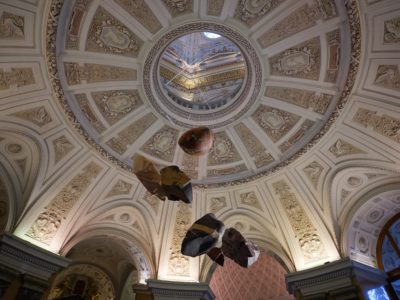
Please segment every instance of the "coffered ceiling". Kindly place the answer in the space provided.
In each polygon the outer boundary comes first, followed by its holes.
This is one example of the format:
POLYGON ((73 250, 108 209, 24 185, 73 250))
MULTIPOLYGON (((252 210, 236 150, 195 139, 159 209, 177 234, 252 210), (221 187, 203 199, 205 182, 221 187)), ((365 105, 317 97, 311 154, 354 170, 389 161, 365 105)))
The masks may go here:
POLYGON ((228 226, 232 226, 278 257, 289 271, 302 270, 347 256, 376 267, 375 248, 379 229, 399 208, 398 195, 399 174, 400 110, 399 105, 400 25, 398 1, 282 0, 248 1, 167 0, 163 1, 105 0, 0 0, 0 226, 20 237, 47 250, 72 257, 81 262, 104 271, 109 281, 123 286, 120 273, 142 282, 147 278, 187 281, 206 280, 213 263, 206 258, 190 258, 180 255, 180 243, 190 225, 207 212, 212 212, 228 226), (215 32, 230 40, 241 50, 245 66, 243 83, 235 97, 218 107, 203 109, 178 104, 163 90, 160 78, 160 56, 172 41, 190 32, 215 32), (149 158, 159 168, 173 164, 179 165, 195 182, 193 204, 163 202, 148 194, 131 171, 132 159, 139 154, 149 158), (177 144, 178 137, 187 129, 201 125, 210 126, 215 134, 214 145, 209 154, 198 158, 185 155, 177 144), (122 266, 121 272, 99 259, 92 260, 80 253, 101 253, 122 266), (107 253, 105 242, 108 238, 118 245, 118 253, 107 253))

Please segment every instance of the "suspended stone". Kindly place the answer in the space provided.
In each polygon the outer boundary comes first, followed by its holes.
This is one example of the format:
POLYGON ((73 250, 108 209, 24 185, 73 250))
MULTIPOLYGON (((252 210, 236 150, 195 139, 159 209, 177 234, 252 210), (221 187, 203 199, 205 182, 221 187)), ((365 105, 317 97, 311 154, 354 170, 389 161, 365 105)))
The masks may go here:
POLYGON ((199 156, 207 154, 210 150, 213 144, 213 139, 214 139, 212 131, 207 127, 198 127, 189 130, 184 133, 180 138, 178 142, 179 145, 184 152, 190 155, 199 156))
POLYGON ((161 183, 164 190, 166 196, 169 200, 176 201, 180 200, 186 203, 192 203, 192 185, 188 176, 184 172, 180 170, 178 166, 170 166, 165 168, 161 169, 160 174, 161 172, 161 183))
POLYGON ((224 224, 216 218, 214 214, 208 213, 201 218, 196 221, 189 229, 182 243, 181 250, 181 254, 193 257, 206 253, 216 246, 221 241, 225 228, 224 224))
POLYGON ((251 266, 255 262, 256 262, 260 253, 259 248, 254 243, 250 241, 245 239, 240 232, 233 228, 228 228, 225 232, 222 239, 222 251, 224 255, 233 260, 242 267, 246 268, 251 266))
POLYGON ((173 201, 178 201, 180 200, 186 203, 191 203, 193 198, 192 193, 192 186, 189 177, 176 166, 171 166, 164 168, 159 172, 151 161, 142 156, 139 155, 134 158, 133 171, 139 180, 149 192, 164 201, 167 199, 173 201))

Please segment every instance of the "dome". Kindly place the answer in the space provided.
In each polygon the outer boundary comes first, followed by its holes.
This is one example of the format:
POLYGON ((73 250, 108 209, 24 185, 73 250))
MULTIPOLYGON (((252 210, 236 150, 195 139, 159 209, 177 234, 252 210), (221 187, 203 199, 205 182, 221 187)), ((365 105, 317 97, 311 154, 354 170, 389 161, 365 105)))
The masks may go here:
POLYGON ((327 131, 347 97, 346 91, 352 88, 354 78, 349 76, 350 58, 355 50, 351 48, 351 22, 330 24, 329 29, 315 24, 328 22, 332 18, 349 19, 348 12, 338 8, 331 2, 317 2, 312 5, 304 5, 290 14, 272 7, 254 5, 247 1, 239 3, 232 19, 226 20, 217 17, 223 12, 210 7, 201 15, 190 0, 178 8, 168 0, 164 7, 174 18, 170 26, 164 26, 151 6, 141 3, 143 10, 140 14, 123 0, 107 5, 90 5, 86 2, 78 2, 64 5, 63 21, 48 38, 56 40, 58 56, 53 67, 53 58, 49 56, 54 76, 53 84, 60 95, 61 103, 68 116, 86 140, 108 159, 124 169, 131 169, 135 155, 145 156, 160 168, 173 164, 177 165, 187 173, 195 184, 209 185, 248 180, 270 173, 301 155, 327 131), (177 140, 187 129, 207 125, 215 135, 214 146, 205 157, 192 157, 184 153, 178 146, 177 140), (68 34, 60 34, 66 28, 64 24, 68 24, 68 34), (312 29, 312 35, 301 37, 312 29), (291 23, 294 18, 298 23, 291 23))

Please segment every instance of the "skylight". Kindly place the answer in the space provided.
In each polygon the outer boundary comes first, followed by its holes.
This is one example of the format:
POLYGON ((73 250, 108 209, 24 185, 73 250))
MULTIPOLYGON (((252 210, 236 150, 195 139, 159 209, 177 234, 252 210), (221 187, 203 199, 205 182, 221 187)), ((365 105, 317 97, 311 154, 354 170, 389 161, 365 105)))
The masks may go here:
POLYGON ((209 32, 204 32, 204 34, 207 38, 214 39, 221 37, 221 35, 215 33, 209 32))

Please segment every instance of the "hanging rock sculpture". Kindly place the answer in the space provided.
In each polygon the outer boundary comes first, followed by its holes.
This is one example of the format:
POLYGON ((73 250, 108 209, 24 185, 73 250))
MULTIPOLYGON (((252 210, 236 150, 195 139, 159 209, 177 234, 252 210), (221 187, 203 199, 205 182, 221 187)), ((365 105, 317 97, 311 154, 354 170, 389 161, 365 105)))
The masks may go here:
POLYGON ((185 132, 179 139, 178 143, 182 150, 186 153, 190 155, 197 156, 201 156, 207 154, 210 150, 213 144, 213 139, 214 139, 212 131, 207 127, 196 127, 198 128, 193 128, 185 132))

